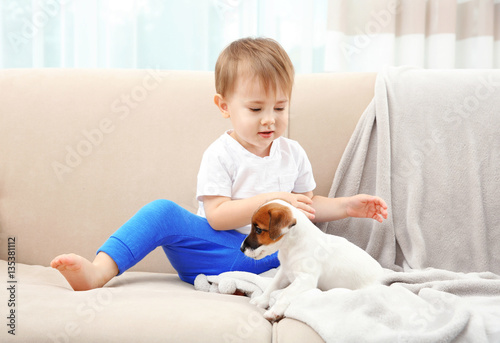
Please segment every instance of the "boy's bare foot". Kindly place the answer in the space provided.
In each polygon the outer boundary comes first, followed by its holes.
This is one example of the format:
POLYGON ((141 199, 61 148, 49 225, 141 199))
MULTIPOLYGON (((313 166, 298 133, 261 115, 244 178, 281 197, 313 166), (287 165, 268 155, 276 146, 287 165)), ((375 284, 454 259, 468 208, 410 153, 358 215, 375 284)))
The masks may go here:
POLYGON ((75 291, 83 291, 101 287, 105 284, 118 273, 118 269, 114 261, 107 254, 100 252, 92 262, 76 254, 66 254, 58 256, 51 261, 51 267, 57 269, 66 279, 75 291))

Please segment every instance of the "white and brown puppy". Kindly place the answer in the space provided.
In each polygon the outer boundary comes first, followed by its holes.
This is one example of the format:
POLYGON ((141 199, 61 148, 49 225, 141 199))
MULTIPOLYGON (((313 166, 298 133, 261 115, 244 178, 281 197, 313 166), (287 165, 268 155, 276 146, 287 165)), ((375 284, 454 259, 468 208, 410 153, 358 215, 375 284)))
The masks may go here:
POLYGON ((274 200, 261 206, 252 217, 252 228, 250 233, 242 243, 241 249, 246 255, 255 259, 260 259, 279 250, 278 255, 280 266, 274 278, 261 295, 251 300, 251 303, 263 308, 268 308, 271 293, 278 289, 285 288, 278 296, 274 305, 264 313, 265 318, 271 321, 275 321, 282 318, 291 301, 301 293, 314 288, 318 288, 324 291, 335 288, 359 289, 376 283, 384 271, 378 262, 362 249, 348 241, 344 238, 323 233, 308 219, 304 213, 285 201, 279 200, 274 200))

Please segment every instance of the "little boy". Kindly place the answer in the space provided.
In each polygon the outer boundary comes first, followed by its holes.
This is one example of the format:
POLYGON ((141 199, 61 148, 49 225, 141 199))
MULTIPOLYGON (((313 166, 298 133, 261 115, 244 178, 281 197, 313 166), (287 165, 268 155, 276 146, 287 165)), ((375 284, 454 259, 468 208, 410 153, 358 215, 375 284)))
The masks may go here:
POLYGON ((214 100, 223 117, 231 120, 233 129, 226 132, 207 148, 203 156, 198 176, 197 197, 199 204, 198 215, 192 214, 171 201, 157 200, 145 206, 109 238, 99 250, 93 262, 74 254, 60 255, 51 262, 51 266, 59 270, 75 290, 86 290, 104 286, 110 280, 134 265, 157 247, 161 246, 182 280, 192 284, 198 274, 216 275, 226 271, 244 271, 260 273, 280 265, 276 254, 257 261, 247 257, 239 251, 241 243, 249 231, 250 217, 261 204, 277 197, 287 201, 304 212, 313 221, 322 222, 351 217, 372 218, 380 222, 387 217, 387 206, 383 200, 374 196, 364 195, 342 198, 329 198, 313 195, 315 184, 310 164, 304 151, 297 142, 282 137, 287 128, 294 73, 293 65, 283 48, 274 40, 259 38, 246 38, 234 42, 224 49, 217 61, 215 71, 216 93, 214 100))

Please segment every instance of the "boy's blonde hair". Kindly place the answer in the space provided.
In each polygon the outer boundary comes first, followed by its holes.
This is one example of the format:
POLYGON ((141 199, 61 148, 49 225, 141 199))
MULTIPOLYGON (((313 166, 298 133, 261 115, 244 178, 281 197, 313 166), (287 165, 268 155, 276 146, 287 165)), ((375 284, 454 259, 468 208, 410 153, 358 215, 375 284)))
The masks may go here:
POLYGON ((215 83, 217 93, 225 97, 231 96, 235 86, 237 78, 245 73, 258 77, 266 92, 273 90, 275 94, 279 86, 290 100, 294 78, 294 70, 292 62, 284 49, 274 40, 267 38, 243 38, 233 42, 222 51, 218 58, 215 68, 215 83))

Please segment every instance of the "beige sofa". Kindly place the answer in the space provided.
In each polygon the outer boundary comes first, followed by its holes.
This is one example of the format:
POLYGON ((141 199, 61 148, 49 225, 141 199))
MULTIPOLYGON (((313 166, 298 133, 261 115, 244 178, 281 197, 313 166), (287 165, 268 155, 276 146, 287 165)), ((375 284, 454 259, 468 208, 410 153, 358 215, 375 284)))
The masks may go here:
MULTIPOLYGON (((0 71, 1 108, 0 113, 0 270, 2 277, 0 342, 314 342, 322 340, 309 326, 288 318, 272 325, 262 317, 263 311, 249 304, 247 297, 200 292, 178 278, 159 248, 136 266, 101 289, 85 292, 73 292, 63 277, 48 266, 52 258, 60 253, 73 252, 91 258, 104 240, 146 203, 159 198, 170 199, 194 212, 197 207, 195 196, 197 170, 204 149, 230 126, 229 121, 222 118, 212 100, 215 92, 212 72, 146 70, 82 70, 33 69, 0 71)), ((368 73, 297 75, 292 100, 287 136, 300 142, 309 155, 318 185, 315 193, 327 195, 339 160, 361 114, 372 98, 376 74, 368 73)))

